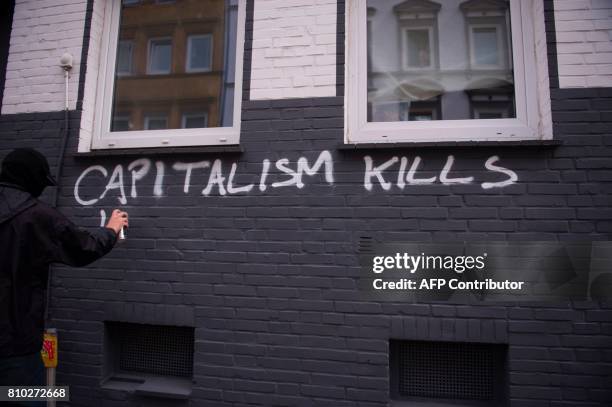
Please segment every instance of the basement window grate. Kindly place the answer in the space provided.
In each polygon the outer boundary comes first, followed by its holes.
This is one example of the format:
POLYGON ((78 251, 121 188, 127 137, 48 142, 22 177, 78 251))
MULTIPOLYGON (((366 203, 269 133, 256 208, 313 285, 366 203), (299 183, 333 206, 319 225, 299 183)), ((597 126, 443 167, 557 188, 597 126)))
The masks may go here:
POLYGON ((392 393, 401 398, 438 399, 484 402, 498 401, 504 396, 505 362, 506 346, 497 344, 434 342, 418 341, 392 341, 391 350, 391 358, 396 360, 392 369, 396 376, 392 378, 392 393))
POLYGON ((185 377, 191 378, 193 373, 194 333, 194 328, 190 327, 163 326, 113 322, 107 322, 107 330, 114 356, 115 366, 118 371, 164 376, 185 377))

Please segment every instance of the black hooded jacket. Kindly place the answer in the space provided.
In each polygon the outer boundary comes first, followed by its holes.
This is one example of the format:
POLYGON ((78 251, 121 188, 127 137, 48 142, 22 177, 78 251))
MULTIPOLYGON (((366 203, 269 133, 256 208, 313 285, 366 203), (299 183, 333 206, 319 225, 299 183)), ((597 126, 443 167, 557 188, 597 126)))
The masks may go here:
POLYGON ((116 242, 116 234, 109 228, 100 228, 93 232, 81 230, 57 210, 37 200, 17 185, 0 183, 0 357, 24 355, 40 351, 44 326, 45 295, 49 265, 56 262, 74 266, 84 266, 100 258, 110 251, 116 242))

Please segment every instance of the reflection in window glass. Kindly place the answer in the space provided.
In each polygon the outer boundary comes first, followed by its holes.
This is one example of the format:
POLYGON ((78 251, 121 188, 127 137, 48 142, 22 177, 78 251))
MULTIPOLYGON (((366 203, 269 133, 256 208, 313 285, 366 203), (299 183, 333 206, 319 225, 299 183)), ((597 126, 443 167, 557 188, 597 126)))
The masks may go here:
POLYGON ((168 120, 167 121, 167 116, 163 115, 146 115, 145 118, 145 130, 155 130, 166 129, 168 120))
POLYGON ((411 116, 410 120, 417 121, 429 121, 433 120, 433 115, 431 114, 416 113, 412 113, 411 116))
POLYGON ((429 30, 409 29, 406 32, 407 48, 406 52, 408 57, 407 66, 413 68, 423 68, 431 66, 430 57, 431 53, 430 48, 429 30))
POLYGON ((481 119, 496 119, 503 118, 503 114, 499 112, 479 112, 478 114, 478 118, 481 119))
POLYGON ((196 36, 189 36, 188 41, 187 70, 190 71, 207 71, 211 70, 212 56, 212 36, 208 35, 200 35, 196 36))
POLYGON ((161 74, 170 73, 171 67, 172 43, 172 39, 151 39, 149 47, 149 60, 148 73, 157 74, 161 74))
POLYGON ((129 75, 132 71, 132 55, 133 45, 132 41, 123 40, 118 43, 117 62, 117 74, 124 75, 129 75))
POLYGON ((495 27, 482 27, 473 29, 474 55, 475 63, 476 65, 495 66, 499 64, 498 56, 497 31, 495 27))
POLYGON ((127 115, 117 115, 113 117, 112 126, 112 131, 128 131, 130 128, 130 117, 127 115))
POLYGON ((189 113, 183 114, 182 121, 182 128, 200 128, 207 127, 207 122, 208 116, 204 111, 203 113, 189 113))
POLYGON ((509 3, 504 1, 472 0, 461 1, 367 0, 368 16, 367 44, 362 44, 368 55, 367 92, 367 121, 372 122, 462 120, 492 118, 492 114, 476 114, 485 106, 489 106, 499 113, 497 118, 516 118, 515 106, 514 75, 512 65, 512 52, 509 3))
POLYGON ((129 126, 111 123, 111 131, 133 131, 206 127, 231 127, 233 123, 234 89, 236 58, 237 18, 238 11, 235 0, 218 0, 194 1, 164 1, 163 13, 159 7, 152 7, 153 1, 142 2, 121 8, 116 54, 116 66, 111 116, 126 115, 130 117, 129 126), (184 117, 185 112, 198 113, 192 116, 184 117), (163 112, 163 117, 159 117, 155 112, 163 112), (129 65, 130 75, 126 74, 129 65))

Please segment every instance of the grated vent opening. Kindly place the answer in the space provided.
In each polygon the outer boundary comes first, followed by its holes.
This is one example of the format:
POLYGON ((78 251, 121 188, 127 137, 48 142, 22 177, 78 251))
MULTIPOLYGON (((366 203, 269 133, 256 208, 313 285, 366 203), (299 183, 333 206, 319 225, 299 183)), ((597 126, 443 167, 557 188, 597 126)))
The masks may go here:
POLYGON ((406 341, 398 342, 398 393, 402 396, 441 399, 490 401, 497 398, 496 391, 499 387, 499 378, 503 375, 504 346, 488 344, 406 341))
POLYGON ((117 366, 121 371, 130 372, 136 372, 157 375, 181 377, 193 377, 194 329, 190 327, 162 326, 112 322, 107 324, 114 349, 117 353, 117 366))

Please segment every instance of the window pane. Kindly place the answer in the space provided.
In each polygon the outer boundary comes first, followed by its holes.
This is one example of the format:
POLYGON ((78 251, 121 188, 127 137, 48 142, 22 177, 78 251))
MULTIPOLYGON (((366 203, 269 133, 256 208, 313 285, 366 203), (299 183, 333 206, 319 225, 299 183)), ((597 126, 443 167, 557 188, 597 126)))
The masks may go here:
POLYGON ((499 113, 497 118, 516 118, 509 3, 472 0, 460 1, 367 0, 368 19, 367 24, 367 43, 361 44, 368 54, 367 85, 367 121, 372 122, 441 120, 463 120, 493 117, 477 113, 488 107, 499 113))
POLYGON ((125 115, 118 115, 113 118, 112 127, 112 131, 128 131, 130 127, 130 125, 129 116, 125 115))
POLYGON ((109 123, 110 131, 133 131, 206 127, 225 127, 233 125, 234 88, 238 8, 234 7, 235 0, 209 0, 205 1, 184 1, 164 2, 163 12, 150 1, 122 6, 117 40, 115 78, 112 105, 112 118, 122 114, 130 118, 127 128, 125 122, 109 123), (183 112, 193 112, 198 114, 184 119, 183 112), (164 112, 162 117, 151 112, 164 112))
POLYGON ((117 68, 117 73, 122 74, 127 74, 131 73, 132 55, 132 41, 120 41, 118 45, 117 68))
POLYGON ((430 67, 430 55, 429 30, 406 30, 407 42, 408 67, 430 67))
POLYGON ((150 41, 149 70, 150 73, 169 73, 171 69, 171 62, 172 46, 171 39, 158 39, 150 41))
POLYGON ((212 49, 211 44, 212 40, 212 36, 196 36, 192 37, 189 37, 188 52, 188 66, 190 70, 210 70, 211 66, 211 53, 212 49))
POLYGON ((145 129, 149 130, 153 130, 166 129, 167 127, 167 117, 163 116, 159 116, 155 115, 157 116, 145 116, 145 129))
POLYGON ((183 128, 199 128, 206 127, 207 121, 207 115, 203 113, 199 114, 195 113, 196 114, 187 114, 183 115, 183 128))
POLYGON ((475 63, 478 65, 498 65, 498 55, 497 32, 496 28, 474 28, 473 33, 475 63))

